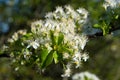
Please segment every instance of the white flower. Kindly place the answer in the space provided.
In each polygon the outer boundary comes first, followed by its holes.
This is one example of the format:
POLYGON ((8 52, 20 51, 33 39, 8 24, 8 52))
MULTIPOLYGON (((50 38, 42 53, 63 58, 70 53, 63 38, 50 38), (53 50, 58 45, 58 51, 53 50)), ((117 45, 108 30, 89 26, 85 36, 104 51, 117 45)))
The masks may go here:
POLYGON ((32 52, 27 51, 29 50, 24 50, 23 53, 25 59, 29 59, 32 54, 32 52))
POLYGON ((35 50, 36 49, 40 46, 38 42, 35 40, 36 41, 31 41, 27 47, 28 48, 32 46, 35 50))
POLYGON ((88 18, 88 11, 83 8, 79 8, 78 10, 77 8, 77 12, 81 15, 79 21, 78 22, 79 24, 83 24, 87 22, 88 18))
POLYGON ((65 77, 70 77, 71 73, 71 69, 69 68, 68 68, 64 71, 66 72, 62 75, 60 76, 65 77))
POLYGON ((58 6, 57 8, 56 6, 56 10, 55 13, 58 13, 63 14, 64 13, 63 8, 58 6))
POLYGON ((82 15, 83 15, 83 16, 85 20, 88 16, 88 11, 83 8, 79 8, 78 10, 77 8, 77 12, 82 15))
POLYGON ((72 76, 72 80, 86 80, 87 77, 87 80, 100 80, 97 76, 91 73, 86 71, 86 72, 77 73, 72 76))
POLYGON ((106 10, 107 8, 108 7, 115 8, 120 6, 120 0, 105 0, 105 4, 104 2, 103 6, 106 10))
POLYGON ((16 41, 18 40, 18 33, 16 31, 12 37, 13 40, 16 41))
POLYGON ((74 10, 70 5, 66 5, 68 6, 65 6, 66 11, 67 9, 66 14, 70 14, 75 11, 74 10))
POLYGON ((8 42, 13 43, 15 41, 16 41, 20 38, 22 38, 20 37, 26 34, 26 30, 20 30, 16 32, 12 35, 12 38, 8 39, 8 42))
POLYGON ((104 3, 103 6, 105 9, 106 11, 107 9, 110 5, 108 3, 104 3))
POLYGON ((17 33, 21 35, 24 35, 28 32, 25 30, 19 30, 17 33))
POLYGON ((77 68, 81 66, 81 57, 82 59, 81 54, 82 53, 78 52, 74 54, 73 59, 73 63, 77 64, 76 65, 76 69, 77 68))
POLYGON ((47 18, 51 18, 52 20, 53 16, 53 14, 54 13, 50 12, 48 13, 47 13, 45 17, 47 18))
POLYGON ((52 49, 53 51, 53 48, 49 45, 51 44, 47 43, 46 42, 45 46, 47 49, 49 53, 52 49))
POLYGON ((82 53, 82 59, 86 62, 89 58, 88 54, 84 53, 83 55, 82 53))
POLYGON ((24 61, 21 61, 21 65, 24 65, 24 61))
POLYGON ((44 26, 45 25, 46 26, 42 27, 42 28, 49 31, 50 30, 54 30, 56 28, 54 27, 58 25, 59 24, 55 21, 50 19, 46 19, 45 22, 44 26))
POLYGON ((19 69, 19 67, 17 67, 16 66, 15 71, 18 71, 19 69))
POLYGON ((71 73, 71 69, 69 68, 71 68, 71 64, 69 62, 66 66, 67 68, 65 70, 63 75, 60 76, 65 77, 70 77, 71 73))
POLYGON ((71 56, 69 54, 65 52, 64 54, 63 52, 63 58, 66 59, 67 59, 71 56))
POLYGON ((85 46, 88 41, 88 39, 85 35, 81 35, 80 39, 79 43, 80 41, 80 46, 82 50, 83 50, 85 46))
POLYGON ((31 29, 32 33, 39 34, 40 30, 40 29, 43 25, 43 21, 41 20, 37 20, 39 21, 35 21, 31 23, 31 29))
POLYGON ((13 43, 14 41, 14 40, 9 38, 8 41, 8 42, 13 43))

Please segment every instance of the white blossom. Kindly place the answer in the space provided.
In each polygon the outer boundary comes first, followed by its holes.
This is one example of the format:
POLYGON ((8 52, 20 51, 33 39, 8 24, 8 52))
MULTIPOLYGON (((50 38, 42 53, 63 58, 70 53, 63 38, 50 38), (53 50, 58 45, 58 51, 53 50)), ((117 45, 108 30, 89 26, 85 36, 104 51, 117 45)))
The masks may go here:
POLYGON ((28 48, 32 46, 35 50, 36 49, 40 46, 38 42, 36 40, 34 41, 30 41, 28 46, 26 47, 28 48))
POLYGON ((66 14, 72 14, 70 13, 74 12, 74 10, 70 5, 66 5, 68 6, 65 6, 66 12, 66 14))
POLYGON ((84 53, 83 55, 82 53, 82 59, 86 62, 89 58, 88 54, 84 53))
POLYGON ((12 37, 13 40, 16 41, 18 40, 18 35, 16 31, 12 37))
POLYGON ((120 0, 105 0, 105 4, 104 2, 103 7, 106 9, 109 7, 113 8, 120 7, 120 0))
POLYGON ((82 50, 83 50, 85 46, 88 41, 88 39, 85 35, 81 35, 80 39, 79 43, 80 41, 80 46, 82 50))
POLYGON ((19 67, 17 67, 16 66, 15 71, 18 71, 19 69, 19 67))
POLYGON ((64 12, 62 7, 58 6, 59 7, 56 7, 55 13, 58 13, 63 14, 64 12))
POLYGON ((86 71, 86 72, 77 73, 72 76, 72 80, 86 80, 87 77, 87 80, 100 80, 97 76, 91 73, 86 71))
POLYGON ((76 69, 77 68, 81 66, 81 58, 82 60, 81 54, 82 53, 78 52, 74 54, 73 59, 73 63, 77 64, 76 65, 76 69))
POLYGON ((47 43, 46 42, 45 46, 47 49, 49 53, 52 49, 53 51, 53 48, 49 45, 51 44, 47 43))
POLYGON ((78 10, 77 8, 77 12, 82 15, 84 19, 87 19, 88 15, 88 11, 83 8, 79 8, 78 10))
POLYGON ((24 50, 23 53, 25 59, 29 59, 32 54, 33 53, 27 50, 24 50))
POLYGON ((69 53, 65 53, 67 52, 63 53, 63 57, 64 59, 68 59, 70 57, 69 53))
POLYGON ((64 72, 65 73, 60 76, 64 77, 70 77, 71 73, 71 64, 69 62, 66 66, 66 68, 64 72))
MULTIPOLYGON (((50 55, 51 58, 54 58, 55 63, 58 62, 62 62, 64 66, 64 72, 61 76, 66 78, 71 76, 72 72, 72 68, 73 64, 75 64, 74 66, 77 68, 81 66, 82 59, 84 61, 85 61, 89 58, 88 54, 81 54, 84 53, 84 48, 88 40, 87 36, 82 32, 84 26, 87 22, 89 20, 88 17, 89 14, 88 11, 82 8, 75 10, 70 6, 68 5, 69 6, 62 7, 58 6, 54 12, 51 12, 47 13, 44 20, 38 20, 31 23, 31 33, 30 31, 27 35, 26 32, 27 31, 19 31, 13 34, 12 38, 8 40, 11 42, 11 43, 20 39, 20 41, 23 41, 19 44, 22 45, 19 47, 23 47, 19 53, 22 53, 15 56, 16 52, 10 53, 11 57, 15 57, 14 63, 19 62, 20 62, 21 65, 23 65, 27 63, 27 61, 31 60, 33 56, 31 55, 35 55, 36 59, 37 58, 34 62, 34 59, 31 63, 37 62, 37 65, 41 67, 42 66, 43 68, 43 64, 42 63, 46 62, 49 53, 50 54, 54 54, 55 51, 57 53, 54 55, 50 55), (41 52, 40 54, 32 54, 37 52, 39 52, 37 51, 41 52), (43 57, 42 62, 41 60, 40 62, 41 58, 40 56, 44 56, 43 57), (22 62, 21 59, 21 58, 24 58, 22 62), (42 51, 46 50, 45 51, 45 52, 42 51), (30 32, 30 36, 29 34, 30 32), (23 36, 24 35, 26 36, 23 36), (43 52, 43 55, 42 54, 43 52)), ((19 69, 18 66, 15 70, 17 71, 19 69)), ((45 67, 50 64, 45 64, 44 67, 45 67)))
POLYGON ((9 37, 8 42, 13 43, 15 41, 16 41, 24 35, 26 34, 26 30, 20 30, 16 32, 12 35, 12 38, 10 38, 9 37))
POLYGON ((71 73, 71 69, 69 68, 68 68, 64 71, 66 72, 62 75, 60 76, 65 77, 70 77, 71 73))
POLYGON ((88 58, 88 55, 82 55, 81 51, 82 52, 83 51, 86 44, 88 40, 87 36, 83 34, 82 33, 80 29, 85 26, 81 26, 82 23, 85 22, 85 24, 88 17, 88 11, 82 8, 77 9, 77 11, 75 10, 70 6, 65 6, 64 9, 61 7, 57 7, 55 11, 53 12, 48 13, 45 20, 41 21, 40 20, 32 23, 32 32, 37 34, 40 37, 35 37, 35 41, 32 40, 27 47, 28 48, 32 46, 32 47, 36 49, 40 46, 41 47, 45 47, 49 52, 54 49, 56 50, 55 47, 57 45, 53 45, 50 34, 51 30, 53 32, 53 36, 55 36, 57 38, 61 32, 64 36, 64 39, 62 45, 68 45, 68 47, 67 48, 71 50, 71 56, 69 52, 63 51, 61 52, 63 57, 63 61, 64 59, 68 59, 71 60, 70 63, 66 65, 65 64, 66 68, 62 77, 70 77, 71 73, 71 65, 68 65, 71 64, 76 64, 75 67, 77 68, 81 66, 81 64, 82 58, 85 62, 88 58), (78 25, 75 24, 78 23, 78 25))
POLYGON ((45 17, 47 18, 51 18, 52 20, 53 16, 53 14, 54 13, 50 12, 48 13, 47 13, 45 17))

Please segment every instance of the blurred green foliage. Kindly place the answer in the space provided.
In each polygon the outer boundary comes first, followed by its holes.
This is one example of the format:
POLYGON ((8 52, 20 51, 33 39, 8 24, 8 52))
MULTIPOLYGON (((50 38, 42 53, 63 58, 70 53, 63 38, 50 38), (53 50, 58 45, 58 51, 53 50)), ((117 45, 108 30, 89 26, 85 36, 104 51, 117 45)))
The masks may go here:
POLYGON ((105 37, 100 37, 96 39, 93 40, 93 39, 89 41, 89 44, 88 42, 86 49, 87 47, 90 57, 90 58, 87 63, 85 63, 83 68, 81 69, 86 70, 87 70, 96 74, 100 77, 101 80, 119 80, 120 78, 119 73, 120 75, 120 67, 119 69, 120 63, 119 65, 120 61, 120 53, 119 55, 120 51, 119 49, 120 45, 119 42, 120 36, 116 36, 114 37, 110 35, 109 35, 105 37))

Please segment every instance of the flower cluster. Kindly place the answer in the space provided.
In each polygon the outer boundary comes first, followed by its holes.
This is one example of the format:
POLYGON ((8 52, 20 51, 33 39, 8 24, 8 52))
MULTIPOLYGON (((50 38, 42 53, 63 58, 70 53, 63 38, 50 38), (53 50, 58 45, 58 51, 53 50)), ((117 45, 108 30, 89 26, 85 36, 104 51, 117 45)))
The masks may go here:
POLYGON ((15 32, 12 37, 13 38, 8 39, 8 42, 13 43, 13 42, 18 40, 20 38, 28 32, 25 30, 20 30, 16 32, 15 32))
POLYGON ((76 73, 76 74, 72 76, 72 80, 100 80, 97 76, 91 73, 86 71, 87 72, 76 73))
MULTIPOLYGON (((65 6, 65 9, 61 8, 63 7, 57 7, 55 11, 53 12, 48 13, 46 16, 46 17, 45 21, 36 21, 32 23, 32 32, 37 35, 36 39, 42 48, 43 46, 50 50, 54 50, 55 47, 50 47, 53 45, 50 36, 51 38, 50 34, 51 30, 54 34, 53 34, 57 39, 57 35, 58 37, 61 32, 64 36, 63 44, 61 45, 68 45, 67 49, 68 48, 72 50, 72 56, 70 56, 70 53, 65 51, 62 52, 64 60, 65 59, 72 59, 71 63, 75 63, 76 64, 76 68, 80 67, 82 59, 85 61, 88 59, 88 55, 86 54, 82 54, 82 50, 84 50, 85 45, 88 40, 85 34, 80 33, 81 31, 82 26, 87 20, 88 13, 85 9, 81 8, 80 8, 75 11, 72 7, 68 6, 65 6), (38 37, 39 36, 41 37, 38 37)), ((67 76, 68 72, 71 72, 69 67, 67 67, 65 71, 65 75, 63 76, 67 76)))
POLYGON ((113 8, 119 7, 120 5, 120 0, 105 0, 105 3, 103 5, 106 10, 108 7, 113 8))
MULTIPOLYGON (((87 10, 80 8, 76 10, 75 10, 70 6, 66 6, 63 8, 58 6, 54 12, 50 12, 45 16, 45 20, 40 20, 36 21, 31 24, 31 32, 29 36, 28 34, 23 38, 22 39, 22 46, 24 46, 22 51, 22 59, 23 57, 26 61, 27 62, 31 62, 27 60, 33 59, 30 61, 35 61, 32 63, 36 63, 42 67, 40 68, 44 68, 53 62, 53 59, 55 63, 62 62, 65 66, 65 73, 61 76, 66 77, 70 77, 71 73, 71 68, 72 64, 75 64, 76 69, 77 68, 81 66, 81 62, 84 61, 86 61, 89 57, 87 53, 85 52, 84 51, 85 46, 88 41, 87 35, 83 34, 82 29, 83 25, 87 22, 88 14, 87 10), (32 38, 26 38, 30 36, 32 38), (35 55, 37 56, 34 56, 35 55), (36 58, 38 59, 35 59, 36 58)), ((17 34, 13 35, 13 39, 16 40, 18 39, 16 35, 17 34)), ((24 64, 25 60, 20 63, 24 64)), ((17 59, 21 58, 21 57, 17 58, 17 59)), ((19 53, 18 55, 20 56, 19 53)))
POLYGON ((51 45, 50 35, 50 31, 53 31, 54 32, 54 36, 59 36, 59 33, 62 33, 64 36, 64 43, 69 43, 69 47, 74 49, 78 51, 77 52, 82 49, 83 50, 85 46, 88 39, 87 39, 86 35, 85 35, 81 33, 77 33, 81 30, 79 30, 82 26, 80 25, 86 22, 88 13, 85 9, 81 8, 80 8, 75 11, 73 10, 75 9, 71 9, 73 8, 69 6, 65 6, 65 11, 62 7, 58 7, 57 6, 56 11, 48 13, 46 16, 46 20, 44 21, 37 21, 33 22, 31 28, 32 28, 31 30, 35 35, 39 35, 36 38, 37 42, 42 45, 50 44, 47 47, 51 45))

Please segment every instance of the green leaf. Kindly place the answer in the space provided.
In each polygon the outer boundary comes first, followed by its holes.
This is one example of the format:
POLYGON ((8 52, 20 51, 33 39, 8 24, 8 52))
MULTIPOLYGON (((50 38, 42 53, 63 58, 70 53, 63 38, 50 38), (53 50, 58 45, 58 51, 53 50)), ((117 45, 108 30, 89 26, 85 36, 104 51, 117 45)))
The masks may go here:
POLYGON ((32 36, 32 33, 28 33, 23 36, 27 38, 32 36))
POLYGON ((22 36, 24 37, 21 38, 23 41, 27 39, 29 39, 33 37, 32 33, 28 33, 22 36))
POLYGON ((55 64, 57 64, 59 62, 58 59, 58 55, 56 51, 54 51, 53 56, 55 64))
POLYGON ((100 28, 100 25, 98 24, 94 24, 94 26, 92 27, 96 28, 100 28))
POLYGON ((117 15, 116 14, 115 19, 118 19, 119 17, 119 15, 117 15))
POLYGON ((104 22, 102 23, 102 27, 101 27, 103 31, 103 35, 105 35, 109 33, 110 26, 104 22))
POLYGON ((42 68, 46 68, 44 67, 48 66, 48 64, 47 59, 50 53, 49 53, 47 49, 43 49, 40 54, 41 67, 42 68))
POLYGON ((42 65, 45 61, 48 55, 49 54, 47 49, 43 49, 40 54, 41 63, 42 65))
POLYGON ((90 79, 86 76, 84 76, 84 80, 92 80, 90 79))
POLYGON ((47 56, 44 61, 42 65, 41 64, 41 68, 45 68, 52 63, 53 59, 53 51, 51 51, 47 56))
POLYGON ((64 38, 64 36, 61 32, 58 37, 58 45, 61 44, 64 38))
POLYGON ((57 41, 55 35, 54 37, 54 32, 52 31, 50 31, 50 37, 52 41, 52 44, 55 45, 56 45, 57 41))
POLYGON ((94 24, 94 28, 99 28, 103 31, 103 35, 104 35, 108 34, 111 27, 109 26, 110 22, 108 21, 105 22, 104 20, 103 22, 98 24, 94 24))
POLYGON ((61 50, 62 48, 62 51, 70 53, 73 53, 73 50, 66 47, 62 46, 61 50))

